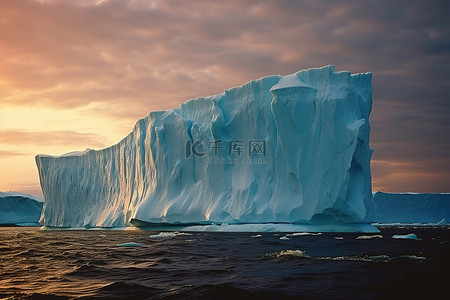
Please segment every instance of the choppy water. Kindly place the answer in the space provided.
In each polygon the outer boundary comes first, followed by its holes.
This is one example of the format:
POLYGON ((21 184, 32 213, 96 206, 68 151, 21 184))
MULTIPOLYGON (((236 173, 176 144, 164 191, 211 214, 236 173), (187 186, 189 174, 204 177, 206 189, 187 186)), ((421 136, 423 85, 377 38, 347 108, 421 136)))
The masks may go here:
POLYGON ((381 229, 381 234, 327 233, 319 235, 291 235, 268 233, 215 233, 167 234, 158 232, 135 230, 52 231, 35 228, 0 228, 0 298, 18 299, 70 298, 167 299, 391 299, 429 299, 448 292, 450 257, 450 226, 437 228, 390 227, 381 229), (399 235, 413 233, 422 240, 392 239, 392 235, 399 235))

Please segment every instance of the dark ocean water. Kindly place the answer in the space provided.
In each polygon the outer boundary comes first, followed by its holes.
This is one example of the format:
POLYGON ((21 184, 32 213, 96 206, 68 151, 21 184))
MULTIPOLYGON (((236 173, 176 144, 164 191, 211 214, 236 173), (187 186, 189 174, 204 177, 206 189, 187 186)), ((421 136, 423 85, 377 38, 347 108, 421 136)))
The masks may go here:
POLYGON ((181 234, 164 237, 159 232, 136 230, 116 230, 62 231, 15 227, 0 228, 0 298, 13 299, 93 298, 142 299, 431 299, 448 293, 450 258, 450 226, 430 228, 410 227, 391 227, 381 228, 381 236, 368 239, 357 239, 360 235, 373 236, 377 234, 337 233, 326 233, 319 235, 291 236, 284 240, 285 234, 263 233, 203 233, 181 234), (393 235, 415 233, 420 240, 392 239, 393 235), (140 243, 135 247, 118 246, 125 243, 140 243))

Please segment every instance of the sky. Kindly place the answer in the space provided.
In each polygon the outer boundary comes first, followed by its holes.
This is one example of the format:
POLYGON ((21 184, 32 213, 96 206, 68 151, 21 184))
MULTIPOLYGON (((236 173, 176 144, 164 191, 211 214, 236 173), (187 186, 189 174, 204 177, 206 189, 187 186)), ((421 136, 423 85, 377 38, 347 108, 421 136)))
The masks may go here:
POLYGON ((289 74, 303 69, 333 64, 338 71, 373 72, 373 103, 370 146, 374 151, 371 164, 373 189, 389 192, 450 192, 450 26, 450 1, 299 1, 291 0, 261 1, 241 0, 214 1, 72 0, 0 0, 0 191, 17 191, 41 196, 34 156, 41 153, 56 155, 88 148, 100 149, 118 142, 130 132, 138 119, 146 116, 150 111, 171 109, 192 98, 220 93, 227 89, 264 76, 289 74))

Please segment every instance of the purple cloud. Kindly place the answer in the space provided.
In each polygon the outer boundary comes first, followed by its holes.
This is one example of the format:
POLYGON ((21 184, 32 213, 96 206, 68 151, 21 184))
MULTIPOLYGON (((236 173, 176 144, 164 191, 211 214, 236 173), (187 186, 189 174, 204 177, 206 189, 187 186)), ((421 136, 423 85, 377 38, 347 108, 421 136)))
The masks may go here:
POLYGON ((106 108, 94 112, 104 117, 136 119, 150 111, 172 108, 193 97, 219 93, 225 89, 266 75, 291 73, 304 68, 333 64, 340 70, 355 72, 373 72, 374 107, 371 119, 374 154, 374 187, 391 191, 448 191, 448 184, 442 178, 450 178, 450 139, 446 137, 450 131, 450 21, 447 15, 450 5, 447 1, 396 1, 382 4, 376 1, 188 1, 21 1, 5 0, 0 2, 0 33, 2 40, 0 47, 0 107, 17 106, 48 106, 61 109, 93 106, 106 108), (394 170, 407 169, 406 173, 415 175, 401 177, 394 170))

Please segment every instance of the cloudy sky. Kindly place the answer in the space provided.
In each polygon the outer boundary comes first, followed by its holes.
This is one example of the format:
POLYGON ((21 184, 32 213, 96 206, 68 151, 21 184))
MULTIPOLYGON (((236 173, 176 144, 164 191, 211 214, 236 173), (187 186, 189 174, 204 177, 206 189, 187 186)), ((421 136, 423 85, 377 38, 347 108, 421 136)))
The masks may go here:
POLYGON ((0 191, 14 190, 41 195, 34 157, 37 153, 58 154, 89 148, 102 148, 117 142, 130 132, 135 122, 152 111, 172 108, 191 98, 219 93, 226 89, 267 75, 288 74, 306 68, 334 64, 338 71, 373 72, 373 91, 374 103, 371 119, 371 148, 375 150, 372 161, 373 189, 394 192, 450 192, 450 26, 450 1, 296 1, 292 0, 264 1, 238 0, 217 1, 195 0, 190 1, 98 0, 61 1, 55 0, 0 0, 0 191))

